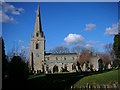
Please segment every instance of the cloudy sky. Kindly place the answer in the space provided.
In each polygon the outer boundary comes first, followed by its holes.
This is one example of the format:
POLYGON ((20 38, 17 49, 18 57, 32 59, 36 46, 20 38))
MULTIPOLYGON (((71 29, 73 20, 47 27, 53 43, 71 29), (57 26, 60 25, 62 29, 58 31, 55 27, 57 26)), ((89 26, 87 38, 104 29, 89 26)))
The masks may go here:
POLYGON ((0 17, 0 23, 2 23, 2 35, 5 43, 5 47, 6 53, 13 49, 14 48, 25 49, 29 49, 30 45, 30 38, 34 31, 35 20, 36 16, 36 11, 39 3, 40 4, 41 20, 42 24, 42 28, 44 32, 46 40, 46 51, 48 51, 53 48, 57 46, 65 46, 71 48, 75 46, 81 46, 88 47, 86 48, 92 47, 97 51, 104 51, 103 47, 104 45, 109 43, 113 43, 113 39, 114 35, 118 33, 117 29, 118 27, 118 3, 112 2, 107 2, 99 3, 101 2, 96 3, 92 2, 78 2, 74 3, 66 2, 57 3, 51 2, 44 2, 40 3, 30 2, 2 3, 0 1, 0 5, 2 5, 2 11, 0 8, 0 16, 2 16, 2 20, 0 17))

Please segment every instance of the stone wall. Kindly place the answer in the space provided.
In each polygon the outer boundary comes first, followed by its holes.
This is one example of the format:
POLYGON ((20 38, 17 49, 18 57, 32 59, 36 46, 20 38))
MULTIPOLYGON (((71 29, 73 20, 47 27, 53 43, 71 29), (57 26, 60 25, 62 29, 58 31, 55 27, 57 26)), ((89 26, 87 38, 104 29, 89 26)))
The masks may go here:
POLYGON ((45 58, 46 64, 50 71, 53 73, 53 68, 55 65, 58 66, 58 72, 61 72, 63 67, 64 70, 66 65, 67 68, 67 71, 72 72, 73 70, 72 71, 72 66, 75 62, 76 64, 76 62, 78 58, 78 54, 74 54, 71 53, 67 54, 53 54, 45 55, 45 58))

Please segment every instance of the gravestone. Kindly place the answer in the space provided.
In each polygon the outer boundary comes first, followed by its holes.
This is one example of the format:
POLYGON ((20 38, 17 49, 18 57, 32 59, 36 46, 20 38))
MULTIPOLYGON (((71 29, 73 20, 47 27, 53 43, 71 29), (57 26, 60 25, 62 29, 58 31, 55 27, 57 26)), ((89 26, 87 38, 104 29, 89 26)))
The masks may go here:
POLYGON ((112 68, 110 63, 109 65, 108 63, 108 69, 111 69, 112 68))
POLYGON ((87 69, 86 68, 86 64, 84 62, 82 69, 82 71, 86 71, 87 69))

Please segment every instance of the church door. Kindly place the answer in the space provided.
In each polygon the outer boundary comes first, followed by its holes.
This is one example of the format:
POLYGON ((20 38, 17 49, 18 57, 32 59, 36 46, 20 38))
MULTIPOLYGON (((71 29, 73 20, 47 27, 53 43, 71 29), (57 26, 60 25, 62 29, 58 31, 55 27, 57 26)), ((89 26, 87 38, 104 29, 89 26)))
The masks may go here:
POLYGON ((31 53, 31 61, 32 71, 34 71, 34 64, 33 57, 33 53, 31 53))

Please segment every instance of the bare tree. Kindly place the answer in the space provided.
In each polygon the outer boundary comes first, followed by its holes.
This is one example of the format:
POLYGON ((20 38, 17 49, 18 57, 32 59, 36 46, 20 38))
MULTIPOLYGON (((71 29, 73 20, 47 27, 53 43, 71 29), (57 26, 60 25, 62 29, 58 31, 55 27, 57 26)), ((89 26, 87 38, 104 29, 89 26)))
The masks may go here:
POLYGON ((87 50, 83 51, 82 51, 80 55, 78 60, 80 63, 80 65, 84 66, 82 65, 86 62, 90 62, 88 61, 90 60, 92 56, 92 52, 87 50))
POLYGON ((26 50, 25 49, 21 49, 19 53, 18 53, 21 58, 25 60, 26 60, 26 56, 27 58, 26 54, 26 50))
POLYGON ((20 56, 23 60, 27 61, 28 57, 29 48, 26 48, 25 46, 21 46, 23 47, 17 48, 16 51, 14 47, 10 50, 7 52, 8 59, 10 60, 15 56, 20 56))
POLYGON ((104 47, 105 51, 109 54, 111 55, 112 51, 113 53, 113 48, 111 47, 113 47, 112 43, 108 43, 110 44, 106 44, 104 47))
POLYGON ((73 53, 79 53, 84 49, 86 49, 82 46, 76 46, 72 48, 71 51, 73 53))
POLYGON ((8 60, 10 60, 14 57, 12 56, 16 56, 15 55, 14 49, 12 49, 7 52, 8 60))
POLYGON ((57 47, 53 49, 50 50, 51 53, 69 53, 69 51, 70 53, 69 48, 61 46, 57 47))
POLYGON ((110 59, 113 60, 114 58, 113 45, 112 43, 108 43, 110 44, 106 44, 104 47, 105 50, 108 55, 110 55, 110 59))

